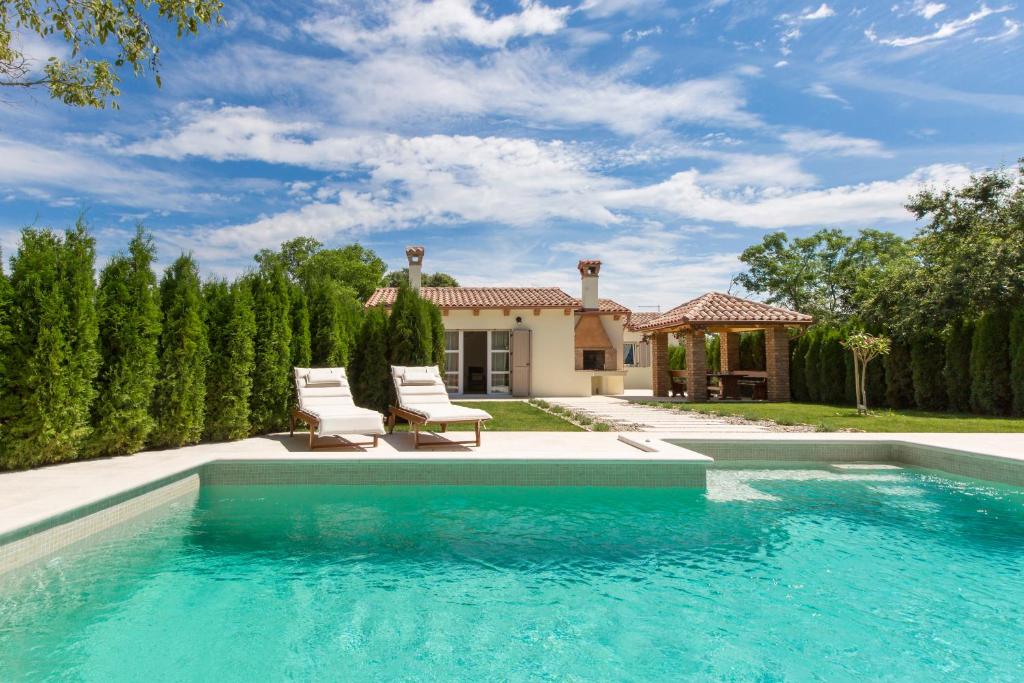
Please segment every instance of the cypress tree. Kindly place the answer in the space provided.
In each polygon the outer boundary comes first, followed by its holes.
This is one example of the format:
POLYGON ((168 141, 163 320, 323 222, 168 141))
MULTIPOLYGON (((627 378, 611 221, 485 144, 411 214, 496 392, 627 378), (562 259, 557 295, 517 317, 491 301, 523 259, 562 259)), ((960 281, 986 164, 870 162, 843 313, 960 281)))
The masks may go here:
POLYGON ((251 291, 245 282, 237 282, 229 285, 225 280, 208 282, 203 288, 210 350, 210 360, 207 367, 206 402, 204 434, 209 439, 219 441, 245 438, 250 432, 250 406, 255 350, 256 323, 251 291))
POLYGON ((391 383, 388 348, 388 316, 382 307, 375 307, 366 311, 349 363, 348 372, 355 402, 360 406, 384 413, 388 410, 389 399, 391 392, 391 383))
POLYGON ((946 386, 947 404, 950 410, 957 412, 968 412, 970 408, 971 381, 970 362, 974 327, 973 323, 957 320, 949 329, 946 336, 943 378, 946 386))
POLYGON ((944 410, 946 406, 946 389, 943 377, 943 368, 945 363, 943 342, 940 336, 932 332, 922 332, 914 337, 910 346, 914 402, 919 408, 930 410, 944 410))
POLYGON ((970 391, 970 403, 972 411, 983 414, 1002 415, 1010 414, 1012 405, 1012 396, 1010 384, 1010 349, 1009 338, 1010 316, 1008 310, 994 310, 986 313, 980 318, 975 326, 970 357, 971 386, 970 391))
POLYGON ((252 293, 256 322, 256 330, 252 393, 250 402, 252 430, 256 433, 264 433, 280 429, 286 424, 291 400, 293 377, 291 362, 291 328, 289 286, 283 266, 275 260, 264 265, 248 278, 252 293))
MULTIPOLYGON (((8 347, 11 342, 11 315, 12 297, 10 281, 6 275, 3 265, 3 257, 2 250, 0 250, 0 408, 4 402, 6 382, 6 366, 8 347)), ((2 435, 2 423, 0 423, 0 435, 2 435)))
POLYGON ((893 339, 890 353, 884 357, 885 377, 885 396, 886 404, 892 408, 908 408, 914 406, 914 392, 910 348, 906 340, 893 339))
POLYGON ((310 318, 312 357, 313 364, 319 366, 337 367, 346 365, 361 323, 361 307, 352 290, 332 280, 324 280, 312 285, 310 296, 310 318))
POLYGON ((740 334, 740 367, 746 370, 758 371, 762 371, 766 370, 765 346, 764 330, 749 332, 744 332, 740 334))
POLYGON ((818 403, 822 400, 820 380, 820 356, 822 332, 820 328, 813 328, 807 332, 808 342, 804 360, 805 383, 807 392, 807 401, 818 403))
POLYGON ((159 347, 159 378, 154 395, 152 411, 156 423, 150 438, 152 444, 158 448, 178 447, 199 442, 203 434, 206 372, 209 351, 206 331, 203 319, 203 304, 198 269, 191 255, 183 254, 166 270, 160 284, 160 298, 162 325, 159 347))
POLYGON ((420 302, 420 297, 407 285, 402 284, 399 288, 389 319, 389 352, 391 365, 404 366, 422 366, 431 364, 433 344, 429 317, 420 302))
POLYGON ((311 367, 311 344, 310 317, 307 299, 301 287, 294 284, 290 287, 291 307, 290 314, 292 335, 291 339, 291 363, 293 367, 311 367))
POLYGON ((1024 308, 1017 308, 1011 320, 1010 337, 1011 367, 1012 409, 1013 414, 1017 416, 1024 416, 1024 308))
POLYGON ((883 406, 887 405, 887 383, 886 364, 883 359, 876 359, 867 365, 867 387, 868 401, 870 406, 883 406))
POLYGON ((438 306, 424 299, 423 304, 426 308, 427 314, 429 319, 432 339, 432 361, 439 369, 442 375, 445 371, 446 355, 445 351, 446 347, 445 330, 442 312, 438 306))
POLYGON ((72 460, 80 454, 81 445, 90 435, 90 407, 95 394, 94 383, 99 364, 95 302, 94 243, 82 222, 62 238, 48 230, 27 229, 22 232, 20 248, 12 261, 8 314, 10 326, 3 354, 5 361, 4 385, 0 410, 0 462, 4 468, 16 468, 72 460))
POLYGON ((841 403, 845 400, 846 388, 846 365, 845 358, 846 352, 841 344, 842 336, 839 330, 833 328, 822 331, 819 352, 818 368, 819 377, 818 381, 820 400, 824 403, 841 403))
POLYGON ((685 369, 686 363, 686 350, 684 345, 677 345, 675 346, 670 346, 668 350, 668 365, 670 370, 681 370, 685 369))
POLYGON ((161 316, 156 276, 151 266, 156 253, 151 239, 140 227, 130 244, 128 253, 115 256, 101 273, 97 301, 101 363, 97 384, 97 397, 92 409, 93 435, 87 448, 92 455, 110 455, 134 453, 143 448, 154 424, 149 412, 158 373, 158 344, 160 332, 161 316))
POLYGON ((706 368, 714 372, 719 372, 721 367, 720 358, 720 337, 717 335, 705 335, 706 368))
POLYGON ((809 343, 808 334, 803 334, 798 339, 790 341, 790 378, 791 394, 794 401, 799 402, 807 402, 809 398, 806 381, 805 362, 806 354, 809 343))

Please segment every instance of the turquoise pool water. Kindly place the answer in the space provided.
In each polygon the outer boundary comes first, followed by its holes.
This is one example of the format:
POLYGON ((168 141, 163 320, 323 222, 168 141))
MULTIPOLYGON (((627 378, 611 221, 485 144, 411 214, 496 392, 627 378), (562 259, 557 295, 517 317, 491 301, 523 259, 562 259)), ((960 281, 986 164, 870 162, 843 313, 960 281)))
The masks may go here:
POLYGON ((0 581, 0 681, 551 680, 913 680, 1016 681, 1024 679, 1024 490, 908 471, 836 473, 820 467, 793 469, 728 469, 709 472, 709 493, 639 490, 411 487, 215 487, 78 549, 0 581))

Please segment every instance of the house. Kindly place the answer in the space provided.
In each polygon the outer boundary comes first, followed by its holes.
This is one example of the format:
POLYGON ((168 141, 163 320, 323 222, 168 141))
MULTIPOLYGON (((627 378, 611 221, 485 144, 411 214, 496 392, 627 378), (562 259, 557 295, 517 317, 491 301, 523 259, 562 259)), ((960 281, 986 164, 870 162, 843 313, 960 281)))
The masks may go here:
MULTIPOLYGON (((652 321, 660 316, 661 312, 632 312, 625 328, 623 340, 623 363, 626 374, 624 384, 625 390, 652 390, 651 345, 649 337, 638 327, 652 321)), ((680 342, 673 336, 668 336, 668 346, 677 346, 680 342)))
MULTIPOLYGON (((421 287, 424 247, 407 247, 410 286, 441 309, 446 331, 446 356, 445 379, 450 392, 459 395, 574 396, 623 393, 631 364, 639 360, 636 342, 631 342, 628 359, 624 357, 624 338, 631 311, 614 300, 599 298, 600 260, 580 260, 578 266, 582 285, 579 299, 556 287, 421 287)), ((397 295, 397 288, 378 288, 365 305, 391 307, 397 295)), ((652 385, 648 359, 647 389, 652 385)))

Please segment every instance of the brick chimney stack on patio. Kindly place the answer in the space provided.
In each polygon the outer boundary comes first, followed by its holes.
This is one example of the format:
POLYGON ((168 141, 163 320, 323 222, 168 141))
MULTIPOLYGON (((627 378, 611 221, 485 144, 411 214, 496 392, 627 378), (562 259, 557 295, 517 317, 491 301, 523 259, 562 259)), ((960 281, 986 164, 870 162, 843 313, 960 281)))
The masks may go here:
POLYGON ((580 260, 577 267, 581 274, 582 286, 582 293, 581 300, 583 309, 590 310, 595 310, 599 308, 598 285, 598 278, 601 265, 601 260, 580 260))
POLYGON ((405 251, 408 261, 408 279, 410 286, 417 293, 420 289, 422 281, 422 263, 425 251, 424 246, 408 246, 405 251))

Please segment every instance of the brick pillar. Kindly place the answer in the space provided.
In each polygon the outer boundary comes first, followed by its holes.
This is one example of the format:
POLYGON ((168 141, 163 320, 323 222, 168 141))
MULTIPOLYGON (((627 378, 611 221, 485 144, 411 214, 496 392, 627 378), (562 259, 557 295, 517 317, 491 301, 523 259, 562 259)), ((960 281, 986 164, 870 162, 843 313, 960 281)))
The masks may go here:
POLYGON ((736 332, 724 332, 719 334, 720 346, 720 354, 721 372, 726 373, 740 370, 740 334, 736 332))
POLYGON ((685 333, 687 392, 687 396, 690 401, 706 401, 708 396, 707 387, 707 365, 706 360, 705 337, 703 330, 693 330, 685 333))
POLYGON ((789 336, 785 327, 770 327, 765 330, 765 353, 767 373, 767 397, 769 401, 791 401, 789 378, 789 336))
POLYGON ((668 333, 653 333, 650 338, 651 367, 652 375, 652 386, 654 397, 668 397, 670 393, 670 383, 668 363, 668 333))

